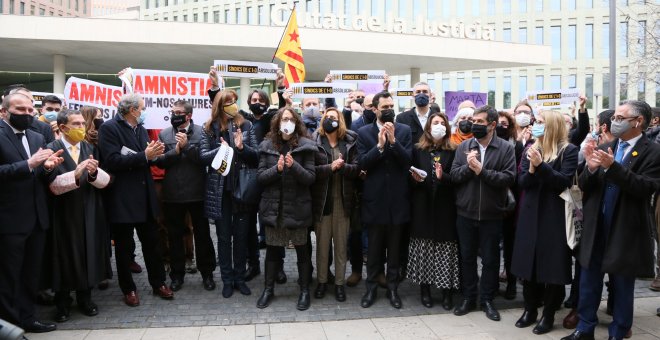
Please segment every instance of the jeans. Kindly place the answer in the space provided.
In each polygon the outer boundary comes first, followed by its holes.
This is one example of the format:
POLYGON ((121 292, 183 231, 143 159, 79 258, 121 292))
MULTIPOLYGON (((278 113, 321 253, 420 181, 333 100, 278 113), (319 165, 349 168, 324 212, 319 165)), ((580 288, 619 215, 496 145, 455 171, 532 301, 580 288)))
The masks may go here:
POLYGON ((235 282, 244 282, 246 268, 247 246, 247 238, 250 219, 248 211, 235 210, 233 207, 233 199, 230 192, 225 191, 222 200, 222 206, 221 219, 215 221, 218 244, 218 256, 222 281, 225 284, 232 284, 235 282))
POLYGON ((459 215, 457 218, 457 232, 459 241, 462 281, 461 279, 462 291, 464 298, 472 301, 476 301, 477 295, 477 286, 479 285, 480 302, 492 301, 496 294, 499 286, 499 272, 500 262, 499 243, 502 226, 502 220, 496 220, 480 221, 467 218, 459 215), (480 253, 482 260, 482 274, 480 283, 477 268, 477 257, 480 253))

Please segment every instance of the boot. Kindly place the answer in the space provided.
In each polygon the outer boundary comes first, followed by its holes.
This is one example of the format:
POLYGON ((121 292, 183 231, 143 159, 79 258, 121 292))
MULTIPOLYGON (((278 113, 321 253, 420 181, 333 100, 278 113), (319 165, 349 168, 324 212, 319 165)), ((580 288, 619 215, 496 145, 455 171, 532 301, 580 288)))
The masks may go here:
POLYGON ((265 264, 265 288, 257 302, 257 307, 262 309, 269 306, 274 296, 274 292, 275 278, 279 269, 279 262, 267 261, 265 264))
POLYGON ((300 292, 296 308, 301 311, 307 310, 310 306, 310 295, 309 286, 311 274, 311 262, 308 260, 304 262, 298 262, 298 270, 300 285, 300 292))
POLYGON ((421 299, 422 305, 428 308, 429 308, 433 307, 433 303, 430 290, 430 285, 428 284, 421 284, 420 287, 421 295, 421 299))
POLYGON ((453 309, 454 305, 453 304, 453 297, 454 291, 451 289, 443 289, 443 293, 442 306, 444 309, 448 311, 453 309))

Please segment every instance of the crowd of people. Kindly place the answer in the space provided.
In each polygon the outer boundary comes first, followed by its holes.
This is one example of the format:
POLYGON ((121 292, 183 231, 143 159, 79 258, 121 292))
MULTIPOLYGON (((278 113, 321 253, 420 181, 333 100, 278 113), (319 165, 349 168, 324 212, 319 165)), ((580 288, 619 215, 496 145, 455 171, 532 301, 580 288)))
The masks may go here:
MULTIPOLYGON (((143 270, 134 260, 136 231, 154 296, 172 300, 188 273, 199 271, 205 290, 215 290, 214 269, 219 266, 223 297, 252 294, 246 283, 262 273, 259 248, 266 248, 263 268, 265 287, 256 301, 257 308, 267 308, 274 300, 276 283, 287 282, 283 267, 286 247, 295 249, 300 289, 296 309, 308 310, 314 298, 323 299, 332 285, 337 302, 346 302, 346 286, 355 287, 362 279, 366 260, 366 289, 359 303, 367 309, 375 302, 381 285, 392 308, 402 308, 398 285, 404 278, 419 286, 422 306, 434 307, 432 288, 439 290, 442 307, 461 317, 479 307, 491 321, 501 320, 493 299, 499 294, 514 300, 520 281, 525 308, 515 327, 533 327, 533 334, 545 334, 553 329, 556 313, 563 303, 572 310, 562 324, 577 329, 563 340, 592 339, 605 277, 608 273, 612 319, 608 334, 615 340, 631 335, 635 278, 655 276, 657 263, 658 192, 660 188, 660 111, 641 101, 630 100, 597 115, 597 126, 591 129, 585 96, 580 98, 575 113, 535 109, 523 99, 511 112, 463 101, 453 120, 441 112, 429 85, 421 81, 413 86, 415 106, 397 116, 387 77, 381 93, 352 92, 341 109, 334 99, 305 98, 297 109, 278 75, 278 105, 271 105, 269 94, 259 89, 249 93, 246 111, 239 109, 237 92, 219 87, 217 74, 210 69, 212 113, 207 122, 194 122, 193 106, 183 99, 172 104, 169 128, 148 132, 142 124, 149 113, 140 94, 125 94, 118 103, 117 114, 105 121, 99 108, 65 109, 59 97, 46 96, 37 114, 30 91, 20 84, 5 91, 0 112, 0 272, 0 317, 31 332, 53 331, 57 325, 36 318, 35 303, 45 290, 54 291, 55 322, 69 321, 73 290, 78 308, 84 315, 95 316, 100 310, 92 299, 92 288, 106 289, 113 274, 110 263, 114 248, 118 286, 128 307, 141 304, 132 273, 143 270), (579 187, 584 210, 575 212, 560 194, 579 187), (579 246, 569 247, 569 221, 583 221, 579 246), (232 148, 231 162, 217 167, 218 152, 232 148), (211 225, 216 226, 217 245, 212 244, 211 225), (500 279, 507 282, 505 292, 498 292, 500 279), (564 303, 566 285, 571 285, 571 293, 564 303), (506 268, 500 273, 501 252, 506 268), (311 294, 315 269, 317 284, 311 294)), ((650 286, 660 290, 660 276, 650 286)))

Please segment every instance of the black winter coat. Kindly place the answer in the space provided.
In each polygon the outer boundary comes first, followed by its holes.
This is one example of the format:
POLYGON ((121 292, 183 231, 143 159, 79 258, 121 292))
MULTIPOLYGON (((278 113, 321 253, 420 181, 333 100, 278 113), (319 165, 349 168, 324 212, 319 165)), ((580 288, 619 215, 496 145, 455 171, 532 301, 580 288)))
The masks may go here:
POLYGON ((572 144, 568 144, 562 153, 553 162, 540 164, 533 175, 529 173, 530 162, 527 158, 523 156, 522 169, 518 177, 518 186, 523 192, 521 200, 514 245, 511 270, 517 276, 529 281, 533 279, 537 282, 560 285, 569 284, 571 280, 572 260, 571 249, 567 246, 565 216, 565 202, 559 195, 573 183, 573 179, 576 174, 578 154, 578 148, 572 144))
POLYGON ((413 152, 413 166, 427 172, 427 176, 423 182, 413 182, 411 205, 411 237, 427 239, 438 241, 453 241, 457 240, 456 227, 456 216, 455 195, 449 171, 454 160, 455 150, 443 150, 431 152, 415 148, 413 152), (443 174, 440 180, 436 179, 434 167, 434 155, 440 157, 439 161, 442 166, 443 174))
MULTIPOLYGON (((413 145, 417 144, 424 132, 424 128, 421 124, 418 117, 417 118, 416 108, 412 108, 403 112, 396 117, 396 122, 409 126, 411 130, 412 141, 413 145)), ((430 110, 427 115, 431 114, 430 110)))
MULTIPOLYGON (((579 184, 583 192, 583 212, 585 217, 578 258, 582 266, 587 268, 590 264, 596 241, 596 233, 600 225, 603 198, 607 182, 618 185, 620 189, 616 202, 609 233, 604 251, 602 267, 602 272, 632 277, 653 277, 655 264, 653 230, 655 226, 651 198, 654 193, 660 189, 660 145, 648 141, 647 136, 642 136, 621 163, 615 163, 605 172, 602 168, 591 174, 587 167, 580 173, 579 184)), ((610 148, 616 153, 617 140, 600 146, 599 149, 606 150, 610 148)))
MULTIPOLYGON (((330 146, 326 137, 322 136, 315 132, 312 137, 318 148, 315 163, 316 180, 312 189, 313 209, 314 223, 319 222, 321 220, 328 197, 328 190, 331 178, 334 174, 331 168, 332 159, 330 146)), ((342 151, 342 156, 345 161, 344 166, 339 172, 342 174, 342 197, 344 212, 351 217, 355 202, 355 183, 360 171, 357 162, 357 135, 354 131, 347 130, 344 139, 339 141, 339 146, 342 151)))
POLYGON ((294 161, 293 165, 288 169, 285 164, 282 174, 277 171, 277 163, 281 154, 269 137, 260 144, 259 151, 258 181, 263 189, 259 209, 260 225, 269 227, 295 229, 307 228, 313 225, 311 187, 315 180, 315 155, 318 149, 315 143, 306 137, 299 137, 297 146, 290 151, 294 161))

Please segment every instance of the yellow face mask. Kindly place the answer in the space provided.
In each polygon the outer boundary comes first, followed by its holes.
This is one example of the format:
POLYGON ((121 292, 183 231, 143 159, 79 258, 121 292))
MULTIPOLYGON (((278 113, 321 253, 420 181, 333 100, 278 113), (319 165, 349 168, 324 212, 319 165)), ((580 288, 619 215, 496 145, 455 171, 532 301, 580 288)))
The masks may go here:
POLYGON ((80 141, 84 140, 86 132, 84 127, 80 127, 82 128, 69 128, 68 131, 64 132, 64 134, 75 144, 79 143, 80 141))
POLYGON ((239 111, 238 106, 235 102, 234 104, 228 105, 223 107, 224 112, 228 114, 231 117, 235 117, 238 112, 239 111))

